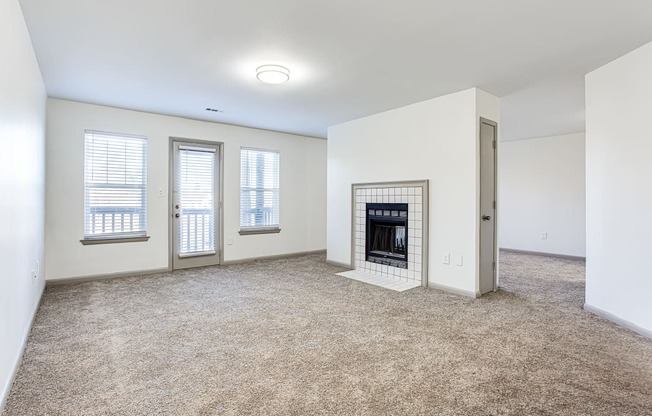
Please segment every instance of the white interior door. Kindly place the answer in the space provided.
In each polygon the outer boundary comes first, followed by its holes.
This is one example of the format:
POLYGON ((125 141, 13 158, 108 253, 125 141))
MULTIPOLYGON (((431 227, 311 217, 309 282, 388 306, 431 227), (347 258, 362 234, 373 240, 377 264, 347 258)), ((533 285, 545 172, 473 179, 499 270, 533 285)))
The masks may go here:
POLYGON ((220 248, 221 234, 219 216, 220 207, 219 176, 220 148, 219 144, 210 144, 179 141, 173 141, 173 190, 171 212, 173 235, 172 266, 175 269, 218 264, 220 260, 220 248))
POLYGON ((497 258, 496 237, 496 154, 497 124, 488 120, 481 119, 480 124, 480 240, 480 265, 479 288, 481 294, 496 290, 496 262, 497 258))

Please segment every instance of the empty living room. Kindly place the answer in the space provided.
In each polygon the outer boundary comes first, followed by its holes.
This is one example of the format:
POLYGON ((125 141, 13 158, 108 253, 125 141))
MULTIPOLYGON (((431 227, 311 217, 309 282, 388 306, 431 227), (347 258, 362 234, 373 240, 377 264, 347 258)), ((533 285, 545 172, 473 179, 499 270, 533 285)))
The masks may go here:
POLYGON ((198 0, 176 1, 0 0, 0 245, 0 415, 652 415, 652 282, 650 271, 652 148, 652 3, 638 0, 521 1, 440 0, 303 2, 294 0, 234 2, 198 0))

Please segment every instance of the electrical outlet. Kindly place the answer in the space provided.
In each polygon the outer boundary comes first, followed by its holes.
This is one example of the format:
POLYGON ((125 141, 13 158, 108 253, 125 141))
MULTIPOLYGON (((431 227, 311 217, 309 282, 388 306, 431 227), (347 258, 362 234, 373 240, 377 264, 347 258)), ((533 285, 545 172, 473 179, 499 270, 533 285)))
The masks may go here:
POLYGON ((160 197, 164 197, 165 195, 165 190, 162 188, 158 188, 158 196, 160 197))
POLYGON ((445 264, 450 264, 450 253, 443 253, 442 256, 442 263, 445 264))
POLYGON ((541 235, 541 239, 547 239, 548 237, 547 232, 542 232, 541 235))

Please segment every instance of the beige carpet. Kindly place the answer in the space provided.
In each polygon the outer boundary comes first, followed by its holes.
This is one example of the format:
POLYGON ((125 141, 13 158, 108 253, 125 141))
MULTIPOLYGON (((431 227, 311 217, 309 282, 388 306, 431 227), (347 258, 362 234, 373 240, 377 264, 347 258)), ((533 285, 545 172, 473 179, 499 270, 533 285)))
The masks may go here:
POLYGON ((7 415, 239 415, 258 414, 301 415, 324 414, 361 415, 399 414, 414 415, 652 415, 652 341, 583 311, 583 262, 505 253, 501 262, 503 291, 475 300, 420 288, 398 293, 334 275, 343 269, 327 265, 320 255, 73 285, 48 287, 5 411, 7 415))

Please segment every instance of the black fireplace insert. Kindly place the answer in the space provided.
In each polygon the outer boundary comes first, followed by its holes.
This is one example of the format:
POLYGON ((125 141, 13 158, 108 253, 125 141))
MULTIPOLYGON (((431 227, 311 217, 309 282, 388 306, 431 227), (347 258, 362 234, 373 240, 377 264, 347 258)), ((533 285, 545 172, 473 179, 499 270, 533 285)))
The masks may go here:
POLYGON ((366 203, 366 257, 367 261, 391 266, 400 268, 407 269, 408 239, 408 204, 394 203, 366 203))

